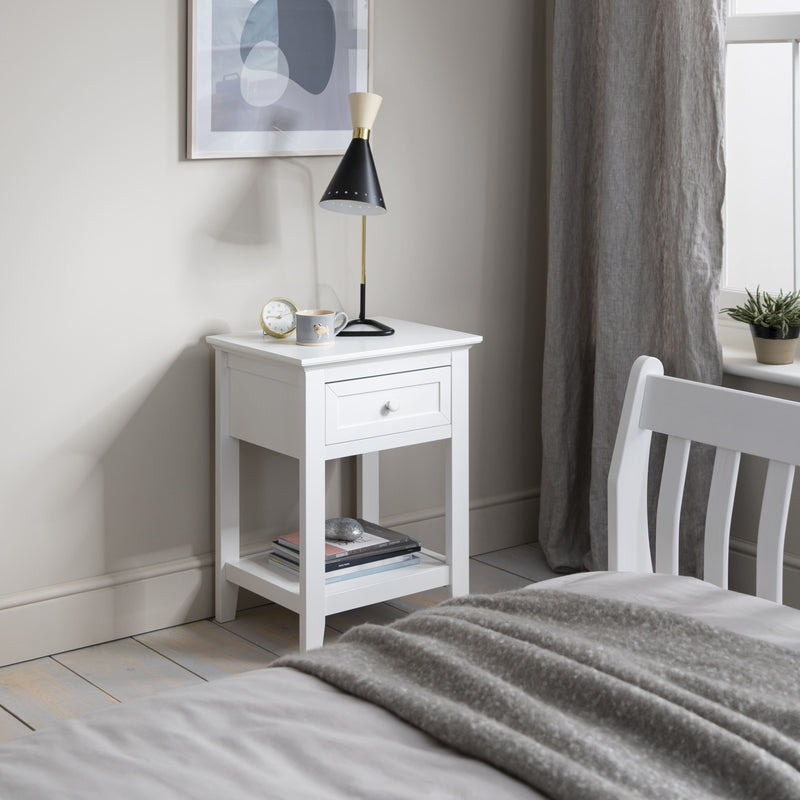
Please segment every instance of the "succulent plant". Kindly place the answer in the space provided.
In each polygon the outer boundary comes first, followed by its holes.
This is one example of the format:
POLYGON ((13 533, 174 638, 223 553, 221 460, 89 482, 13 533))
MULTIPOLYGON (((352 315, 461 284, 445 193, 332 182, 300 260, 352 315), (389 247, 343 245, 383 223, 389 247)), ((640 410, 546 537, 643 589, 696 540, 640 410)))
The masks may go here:
POLYGON ((754 294, 746 289, 747 300, 744 304, 733 307, 720 309, 723 313, 727 313, 732 319, 748 324, 771 328, 780 328, 783 338, 787 335, 789 327, 800 326, 800 290, 785 293, 781 290, 776 296, 762 291, 758 286, 754 294))

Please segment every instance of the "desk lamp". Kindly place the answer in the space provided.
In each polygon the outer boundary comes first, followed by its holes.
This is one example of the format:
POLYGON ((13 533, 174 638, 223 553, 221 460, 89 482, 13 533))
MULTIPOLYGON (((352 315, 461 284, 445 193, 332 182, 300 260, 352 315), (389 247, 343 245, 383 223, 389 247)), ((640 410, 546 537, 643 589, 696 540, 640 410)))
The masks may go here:
POLYGON ((377 336, 394 334, 394 329, 380 322, 366 318, 365 307, 366 281, 366 216, 387 213, 369 143, 370 132, 382 100, 382 96, 372 93, 358 92, 349 94, 349 99, 353 129, 353 138, 320 202, 322 208, 336 212, 362 216, 362 249, 359 317, 350 321, 337 336, 377 336), (350 328, 352 326, 368 326, 368 330, 350 328))

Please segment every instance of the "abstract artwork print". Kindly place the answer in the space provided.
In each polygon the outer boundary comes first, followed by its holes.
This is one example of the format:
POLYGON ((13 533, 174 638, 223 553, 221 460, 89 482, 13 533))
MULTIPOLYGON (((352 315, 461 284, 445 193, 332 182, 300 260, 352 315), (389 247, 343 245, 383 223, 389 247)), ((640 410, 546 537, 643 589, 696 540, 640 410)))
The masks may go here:
POLYGON ((351 137, 349 110, 346 98, 351 91, 366 91, 369 87, 369 0, 193 0, 192 39, 190 50, 189 130, 188 157, 193 158, 271 155, 334 154, 343 152, 351 137))

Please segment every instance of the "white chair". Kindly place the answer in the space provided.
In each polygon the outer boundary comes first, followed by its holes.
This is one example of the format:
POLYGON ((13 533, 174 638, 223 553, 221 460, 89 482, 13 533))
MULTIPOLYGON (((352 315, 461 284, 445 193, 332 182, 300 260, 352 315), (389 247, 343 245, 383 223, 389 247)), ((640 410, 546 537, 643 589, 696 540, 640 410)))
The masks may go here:
POLYGON ((661 361, 641 355, 632 366, 608 478, 609 570, 652 572, 647 513, 648 461, 652 431, 668 436, 656 517, 655 572, 677 574, 679 520, 689 451, 692 440, 717 447, 705 521, 704 580, 727 589, 730 525, 741 453, 749 453, 769 460, 759 522, 757 543, 756 596, 782 603, 783 546, 795 465, 800 463, 800 403, 664 376, 661 361))

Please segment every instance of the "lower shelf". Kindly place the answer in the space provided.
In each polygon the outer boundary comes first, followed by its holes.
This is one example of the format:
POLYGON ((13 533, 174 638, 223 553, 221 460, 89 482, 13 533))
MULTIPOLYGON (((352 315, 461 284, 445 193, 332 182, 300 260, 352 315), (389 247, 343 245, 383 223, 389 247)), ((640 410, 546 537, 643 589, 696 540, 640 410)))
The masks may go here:
MULTIPOLYGON (((450 568, 442 554, 424 549, 419 553, 420 563, 410 566, 324 585, 324 608, 327 615, 447 585, 450 581, 450 568)), ((280 572, 269 564, 269 551, 225 563, 224 571, 226 579, 263 597, 299 613, 302 605, 299 580, 280 572)))

